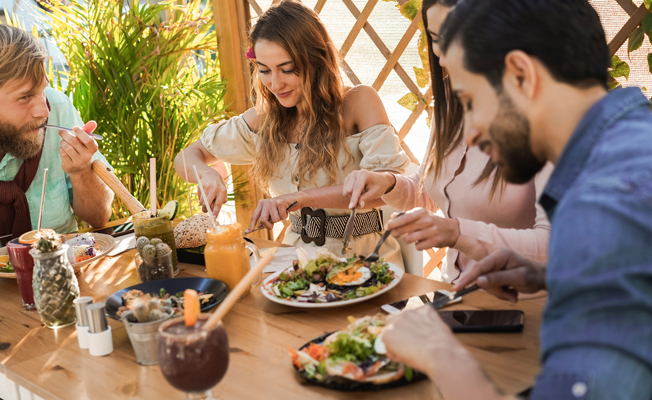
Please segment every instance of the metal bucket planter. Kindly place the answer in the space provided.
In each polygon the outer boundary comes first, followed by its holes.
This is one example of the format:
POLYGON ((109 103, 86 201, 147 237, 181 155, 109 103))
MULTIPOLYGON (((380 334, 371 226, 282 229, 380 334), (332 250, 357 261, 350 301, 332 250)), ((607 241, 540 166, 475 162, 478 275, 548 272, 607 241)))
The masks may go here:
POLYGON ((158 330, 160 325, 172 316, 172 312, 168 315, 161 319, 153 322, 130 322, 129 317, 133 312, 127 311, 122 315, 121 320, 124 324, 134 350, 138 364, 143 365, 154 365, 158 364, 158 347, 159 337, 158 330))

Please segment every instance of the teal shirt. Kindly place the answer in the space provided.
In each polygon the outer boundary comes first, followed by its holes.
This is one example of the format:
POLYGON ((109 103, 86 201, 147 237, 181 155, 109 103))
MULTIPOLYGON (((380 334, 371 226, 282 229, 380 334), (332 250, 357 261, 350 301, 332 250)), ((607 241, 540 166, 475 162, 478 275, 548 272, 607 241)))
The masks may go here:
MULTIPOLYGON (((42 228, 49 228, 61 233, 68 233, 76 231, 78 227, 72 211, 73 193, 72 186, 69 175, 63 171, 61 166, 62 160, 58 150, 61 139, 57 130, 47 128, 44 146, 38 170, 32 183, 26 193, 30 213, 32 228, 37 229, 44 169, 49 168, 48 172, 42 222, 42 228)), ((51 108, 48 123, 54 125, 70 128, 84 125, 78 113, 66 95, 48 87, 45 92, 51 108)), ((13 180, 24 161, 7 153, 0 162, 0 181, 6 181, 13 180)), ((100 159, 109 165, 102 154, 96 152, 92 160, 100 159)))

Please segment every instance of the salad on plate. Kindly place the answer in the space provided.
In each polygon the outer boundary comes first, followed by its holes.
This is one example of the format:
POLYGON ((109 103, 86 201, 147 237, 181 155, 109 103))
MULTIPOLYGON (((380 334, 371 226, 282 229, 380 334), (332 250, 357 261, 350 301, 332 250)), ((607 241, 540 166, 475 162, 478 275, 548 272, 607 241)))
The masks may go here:
POLYGON ((369 387, 381 385, 396 385, 401 380, 403 385, 423 378, 422 374, 414 371, 405 365, 392 361, 386 356, 381 334, 385 324, 385 315, 378 314, 357 319, 349 317, 350 324, 344 329, 324 336, 310 342, 297 351, 288 348, 293 365, 300 374, 311 382, 319 384, 330 385, 335 389, 343 389, 337 386, 337 382, 347 384, 343 390, 354 390, 362 385, 369 387))
POLYGON ((311 260, 303 248, 297 248, 298 260, 294 261, 293 265, 265 283, 265 287, 276 297, 294 302, 307 303, 328 303, 365 297, 375 293, 387 287, 396 277, 394 271, 381 259, 376 262, 365 262, 363 257, 354 257, 347 259, 341 259, 327 249, 321 248, 316 251, 314 256, 311 260))

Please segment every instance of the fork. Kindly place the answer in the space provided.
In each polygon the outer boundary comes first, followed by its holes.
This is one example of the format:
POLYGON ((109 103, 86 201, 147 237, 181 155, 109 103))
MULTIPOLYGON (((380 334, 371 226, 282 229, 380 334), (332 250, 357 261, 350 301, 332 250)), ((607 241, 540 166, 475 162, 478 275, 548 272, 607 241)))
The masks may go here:
MULTIPOLYGON (((364 260, 366 262, 374 262, 378 261, 379 257, 379 250, 391 233, 391 229, 387 229, 383 235, 382 236, 373 252, 367 256, 364 260)), ((402 212, 398 214, 397 213, 397 217, 402 215, 406 212, 402 212)))
MULTIPOLYGON (((74 134, 73 130, 69 128, 61 127, 59 126, 46 124, 42 126, 46 128, 51 128, 60 130, 64 130, 70 132, 74 134)), ((103 138, 103 136, 93 133, 86 133, 90 136, 96 139, 97 140, 102 140, 103 138)))

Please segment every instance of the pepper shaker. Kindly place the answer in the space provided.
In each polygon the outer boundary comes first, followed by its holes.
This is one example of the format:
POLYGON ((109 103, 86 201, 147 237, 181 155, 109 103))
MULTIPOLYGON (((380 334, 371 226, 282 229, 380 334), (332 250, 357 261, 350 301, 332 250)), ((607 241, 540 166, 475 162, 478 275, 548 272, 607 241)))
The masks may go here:
POLYGON ((89 349, 88 339, 89 325, 87 315, 86 307, 93 303, 93 298, 88 296, 76 298, 73 302, 75 306, 76 318, 76 327, 78 339, 79 347, 82 349, 89 349))
POLYGON ((102 356, 110 354, 113 350, 112 334, 111 327, 108 325, 105 313, 105 304, 103 303, 94 303, 86 306, 87 315, 89 326, 88 341, 89 347, 89 351, 92 356, 102 356))

